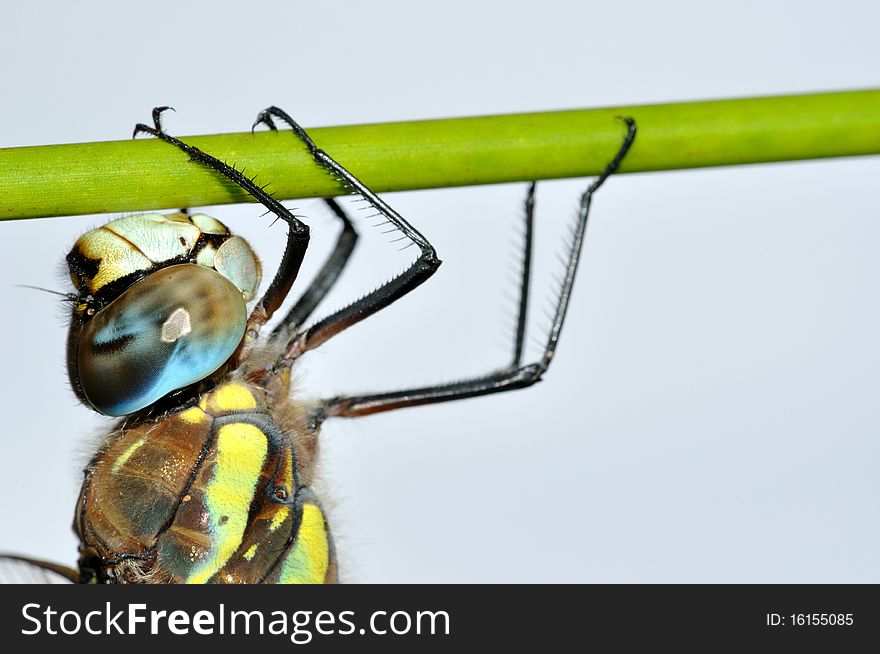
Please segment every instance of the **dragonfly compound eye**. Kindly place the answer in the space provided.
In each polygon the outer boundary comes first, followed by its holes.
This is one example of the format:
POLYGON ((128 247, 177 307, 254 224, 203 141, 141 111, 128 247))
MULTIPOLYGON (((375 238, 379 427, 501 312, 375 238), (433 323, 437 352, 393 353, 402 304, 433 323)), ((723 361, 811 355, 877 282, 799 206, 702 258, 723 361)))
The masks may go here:
POLYGON ((143 409, 169 393, 206 378, 226 362, 241 342, 246 322, 245 303, 254 298, 262 277, 259 260, 243 238, 232 235, 224 225, 206 214, 137 214, 116 219, 81 236, 67 256, 68 269, 81 301, 75 303, 68 340, 68 369, 74 390, 83 402, 104 414, 121 416, 143 409))
POLYGON ((241 290, 226 277, 215 270, 196 264, 178 264, 155 271, 135 283, 81 327, 78 335, 72 333, 71 373, 76 376, 74 383, 95 409, 107 415, 122 416, 146 407, 173 391, 204 379, 225 363, 237 348, 245 332, 247 317, 246 303, 241 290))

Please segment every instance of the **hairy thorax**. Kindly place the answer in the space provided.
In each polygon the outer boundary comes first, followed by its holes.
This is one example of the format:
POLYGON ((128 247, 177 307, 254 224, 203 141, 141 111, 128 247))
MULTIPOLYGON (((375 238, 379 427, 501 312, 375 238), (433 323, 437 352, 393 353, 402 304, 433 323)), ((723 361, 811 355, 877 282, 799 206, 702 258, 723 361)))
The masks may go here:
POLYGON ((81 540, 80 570, 102 581, 170 583, 319 583, 336 581, 336 569, 332 538, 322 509, 312 490, 318 437, 301 405, 258 384, 238 379, 221 384, 184 408, 152 420, 119 425, 89 464, 77 506, 75 528, 81 540))

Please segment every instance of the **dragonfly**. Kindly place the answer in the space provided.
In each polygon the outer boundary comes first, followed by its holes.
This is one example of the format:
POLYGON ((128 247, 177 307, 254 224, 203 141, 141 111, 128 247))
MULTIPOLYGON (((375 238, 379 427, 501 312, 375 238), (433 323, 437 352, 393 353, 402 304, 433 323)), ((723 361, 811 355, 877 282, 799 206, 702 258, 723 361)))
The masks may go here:
POLYGON ((246 240, 209 215, 185 210, 171 214, 145 213, 118 218, 81 236, 66 257, 74 292, 67 295, 71 313, 67 347, 67 371, 75 395, 86 407, 119 420, 86 465, 73 526, 80 542, 76 568, 13 554, 3 555, 3 560, 45 577, 55 576, 77 583, 334 583, 339 577, 332 531, 313 485, 322 423, 332 418, 348 418, 526 388, 541 380, 553 360, 571 297, 594 194, 619 167, 636 139, 637 126, 633 118, 621 117, 625 130, 618 150, 581 196, 553 316, 540 358, 524 363, 524 340, 528 311, 536 183, 530 184, 525 198, 523 251, 515 335, 509 364, 482 376, 404 390, 300 400, 292 392, 292 370, 303 355, 409 294, 436 273, 441 262, 430 240, 316 143, 290 115, 274 106, 259 113, 255 122, 277 132, 279 121, 321 167, 369 205, 419 253, 405 270, 363 297, 312 323, 309 319, 345 269, 359 236, 352 220, 336 200, 324 200, 342 227, 331 253, 313 279, 273 328, 267 325, 289 297, 309 245, 310 227, 242 171, 167 133, 161 122, 167 107, 154 108, 151 125, 137 124, 133 134, 155 137, 244 190, 287 226, 286 247, 265 292, 257 299, 262 277, 261 262, 246 240))

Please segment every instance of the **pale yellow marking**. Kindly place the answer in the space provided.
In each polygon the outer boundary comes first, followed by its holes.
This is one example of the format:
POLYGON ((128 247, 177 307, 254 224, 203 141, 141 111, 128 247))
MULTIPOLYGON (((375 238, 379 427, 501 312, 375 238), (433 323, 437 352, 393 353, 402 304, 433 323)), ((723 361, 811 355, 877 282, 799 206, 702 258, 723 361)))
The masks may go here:
POLYGON ((190 215, 190 221, 198 227, 202 233, 225 235, 229 233, 229 231, 223 223, 212 217, 202 213, 190 215))
POLYGON ((284 457, 283 481, 288 492, 293 492, 294 485, 293 454, 289 448, 285 448, 284 457))
POLYGON ((119 236, 103 228, 98 228, 87 233, 78 240, 74 247, 85 257, 99 262, 96 273, 91 279, 87 279, 89 290, 94 293, 109 283, 134 272, 151 268, 154 263, 132 245, 119 236))
POLYGON ((181 214, 169 215, 151 213, 126 216, 112 221, 103 226, 103 229, 115 234, 154 263, 160 263, 189 254, 200 234, 200 230, 181 214))
POLYGON ((178 418, 189 424, 197 424, 206 420, 207 416, 201 408, 197 407, 192 407, 185 410, 178 414, 178 418))
POLYGON ((325 520, 321 510, 316 504, 304 504, 302 520, 293 550, 285 559, 279 577, 279 583, 287 584, 300 583, 324 583, 329 563, 329 540, 325 520))
POLYGON ((180 214, 166 216, 159 214, 138 214, 119 218, 83 235, 74 246, 84 257, 99 262, 94 276, 86 281, 91 292, 96 292, 108 284, 134 272, 151 269, 154 263, 162 263, 187 254, 191 251, 200 233, 200 229, 180 214))
POLYGON ((174 343, 184 336, 192 332, 192 326, 189 312, 183 307, 177 307, 171 314, 161 327, 160 339, 166 343, 174 343))
POLYGON ((180 212, 177 212, 169 214, 161 214, 167 221, 179 223, 190 223, 192 222, 187 214, 180 212))
POLYGON ((256 401, 252 393, 243 384, 231 383, 222 386, 217 389, 213 395, 215 403, 222 410, 229 411, 253 409, 257 407, 256 401))
POLYGON ((248 561, 251 561, 256 553, 258 546, 257 544, 253 544, 243 555, 243 558, 248 561))
POLYGON ((186 579, 186 583, 198 584, 207 582, 215 573, 221 569, 240 546, 247 526, 248 513, 268 449, 267 437, 255 426, 243 423, 223 425, 218 431, 213 476, 204 489, 205 505, 207 509, 212 545, 206 556, 186 579))
POLYGON ((290 512, 289 508, 285 506, 280 507, 273 517, 269 527, 269 533, 272 533, 278 529, 284 522, 287 518, 290 512))
POLYGON ((112 467, 112 471, 115 475, 125 465, 130 458, 146 441, 146 437, 142 437, 129 446, 124 453, 117 458, 112 467))
POLYGON ((196 263, 207 268, 214 268, 214 260, 215 252, 214 247, 208 244, 201 248, 196 257, 196 263))

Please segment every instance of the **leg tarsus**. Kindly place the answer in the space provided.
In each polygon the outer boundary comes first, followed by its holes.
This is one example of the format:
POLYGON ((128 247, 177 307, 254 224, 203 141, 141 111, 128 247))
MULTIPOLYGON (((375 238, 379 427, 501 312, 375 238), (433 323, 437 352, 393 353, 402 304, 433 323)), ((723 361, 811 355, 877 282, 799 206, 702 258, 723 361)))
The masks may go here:
POLYGON ((161 121, 161 117, 164 112, 169 110, 173 112, 177 110, 170 106, 160 106, 156 107, 152 110, 152 116, 155 127, 157 131, 162 131, 161 121))
POLYGON ((266 125, 272 132, 277 132, 277 127, 274 122, 271 115, 268 110, 264 110, 260 112, 252 125, 251 131, 254 132, 255 128, 261 124, 266 125))
POLYGON ((166 110, 176 111, 172 106, 159 106, 153 108, 152 112, 153 128, 141 123, 136 124, 133 133, 132 138, 136 138, 139 133, 146 133, 157 137, 161 134, 165 134, 161 124, 161 116, 166 110))

